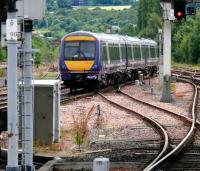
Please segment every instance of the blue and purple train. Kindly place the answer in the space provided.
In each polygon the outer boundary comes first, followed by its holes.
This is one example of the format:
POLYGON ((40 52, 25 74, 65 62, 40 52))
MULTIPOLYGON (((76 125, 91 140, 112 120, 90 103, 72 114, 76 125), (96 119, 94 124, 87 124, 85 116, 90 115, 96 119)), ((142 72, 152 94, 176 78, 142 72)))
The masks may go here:
POLYGON ((61 77, 64 82, 64 84, 72 90, 74 89, 88 87, 96 87, 109 85, 114 84, 116 85, 127 80, 132 79, 138 79, 138 71, 140 71, 144 74, 149 74, 153 75, 157 72, 159 60, 157 53, 157 44, 155 41, 147 39, 140 39, 136 37, 123 36, 119 35, 106 34, 102 33, 95 33, 83 31, 78 31, 65 35, 61 42, 61 51, 60 55, 59 66, 61 77))

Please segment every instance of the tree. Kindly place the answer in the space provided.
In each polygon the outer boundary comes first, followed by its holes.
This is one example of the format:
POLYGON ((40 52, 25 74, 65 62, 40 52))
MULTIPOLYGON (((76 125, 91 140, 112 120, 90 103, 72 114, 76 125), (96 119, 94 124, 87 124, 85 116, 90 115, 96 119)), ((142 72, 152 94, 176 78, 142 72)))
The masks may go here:
POLYGON ((58 8, 57 5, 56 1, 54 0, 48 0, 46 1, 47 7, 47 11, 54 11, 58 8))
POLYGON ((158 32, 158 28, 162 28, 162 21, 160 17, 155 13, 154 13, 150 14, 150 16, 148 22, 147 27, 142 30, 138 35, 140 37, 144 37, 153 39, 157 36, 158 32))
POLYGON ((149 13, 148 8, 148 3, 149 5, 148 1, 150 0, 140 0, 139 4, 138 15, 138 28, 139 30, 144 29, 147 25, 147 14, 149 13))
POLYGON ((200 33, 199 35, 200 29, 200 11, 198 14, 197 12, 196 18, 194 22, 194 27, 193 27, 194 29, 192 30, 189 42, 189 54, 191 55, 190 59, 191 57, 191 63, 196 64, 199 62, 200 62, 200 33))
POLYGON ((6 50, 5 49, 1 49, 0 47, 0 61, 5 61, 7 56, 6 54, 6 50))
POLYGON ((200 34, 199 36, 200 28, 200 12, 198 12, 195 18, 189 17, 187 17, 187 21, 183 24, 179 26, 175 26, 174 29, 172 50, 173 54, 173 58, 176 62, 180 62, 194 64, 198 64, 200 61, 200 34))
POLYGON ((71 0, 57 0, 58 9, 59 8, 71 8, 71 0))
POLYGON ((137 29, 139 33, 139 36, 142 36, 152 38, 156 38, 154 37, 157 33, 158 28, 161 26, 161 14, 160 1, 158 0, 141 0, 139 1, 138 18, 138 22, 137 29), (153 28, 152 26, 153 23, 153 28))

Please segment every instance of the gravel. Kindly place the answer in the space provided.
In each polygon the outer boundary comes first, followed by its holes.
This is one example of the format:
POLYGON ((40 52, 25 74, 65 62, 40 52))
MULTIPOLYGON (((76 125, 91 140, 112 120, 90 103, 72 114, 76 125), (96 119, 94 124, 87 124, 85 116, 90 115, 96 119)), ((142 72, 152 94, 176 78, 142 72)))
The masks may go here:
MULTIPOLYGON (((73 115, 75 118, 80 117, 89 112, 93 105, 100 105, 100 110, 102 121, 102 127, 96 129, 95 122, 97 118, 96 112, 94 111, 88 125, 90 129, 90 134, 89 139, 96 142, 100 141, 121 140, 126 139, 134 141, 139 141, 151 139, 155 140, 159 140, 160 136, 149 126, 148 126, 139 118, 135 115, 128 113, 113 106, 104 101, 98 96, 92 96, 94 97, 89 97, 76 101, 71 102, 65 105, 61 106, 61 124, 62 130, 70 131, 73 127, 73 115)), ((172 95, 174 100, 172 104, 164 103, 160 102, 161 95, 159 83, 158 78, 154 78, 150 80, 151 85, 149 86, 149 81, 147 80, 144 86, 140 86, 132 85, 122 88, 122 90, 130 95, 153 104, 169 110, 174 111, 182 115, 189 117, 191 116, 188 108, 189 108, 191 104, 192 94, 192 88, 189 84, 179 83, 175 83, 175 91, 172 95)), ((107 93, 107 96, 112 100, 144 114, 157 120, 166 127, 169 133, 170 138, 174 139, 175 144, 186 134, 188 130, 188 126, 183 124, 183 122, 169 115, 158 110, 152 109, 143 105, 132 102, 126 98, 117 93, 107 93)), ((74 144, 73 137, 68 137, 66 144, 71 142, 71 145, 74 144)))

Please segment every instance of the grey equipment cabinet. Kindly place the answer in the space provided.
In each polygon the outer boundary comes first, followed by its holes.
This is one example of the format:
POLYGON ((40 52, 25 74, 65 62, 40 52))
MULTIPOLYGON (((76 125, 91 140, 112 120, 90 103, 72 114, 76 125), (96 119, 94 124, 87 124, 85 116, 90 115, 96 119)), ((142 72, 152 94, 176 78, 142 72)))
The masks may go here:
POLYGON ((34 132, 34 141, 39 143, 46 144, 50 144, 55 142, 59 142, 60 138, 60 80, 34 80, 34 132))

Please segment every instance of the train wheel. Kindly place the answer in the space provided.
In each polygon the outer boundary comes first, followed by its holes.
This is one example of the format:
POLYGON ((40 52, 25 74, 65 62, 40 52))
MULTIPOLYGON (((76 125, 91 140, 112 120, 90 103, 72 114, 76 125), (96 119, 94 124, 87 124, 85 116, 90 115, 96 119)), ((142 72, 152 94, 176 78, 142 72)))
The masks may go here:
POLYGON ((138 70, 132 70, 131 77, 132 80, 138 80, 139 79, 138 70))
POLYGON ((113 75, 108 75, 106 78, 106 84, 109 85, 113 85, 114 84, 113 75))
POLYGON ((94 90, 97 92, 100 90, 100 81, 96 81, 95 88, 94 90))
POLYGON ((130 76, 128 75, 131 75, 127 72, 128 73, 124 73, 124 78, 123 79, 124 83, 128 81, 129 79, 130 81, 130 76))
POLYGON ((114 77, 114 85, 117 89, 118 87, 119 89, 120 83, 123 83, 123 78, 121 74, 122 73, 116 73, 116 75, 114 77))
POLYGON ((74 88, 70 86, 70 93, 72 94, 74 92, 74 88))

